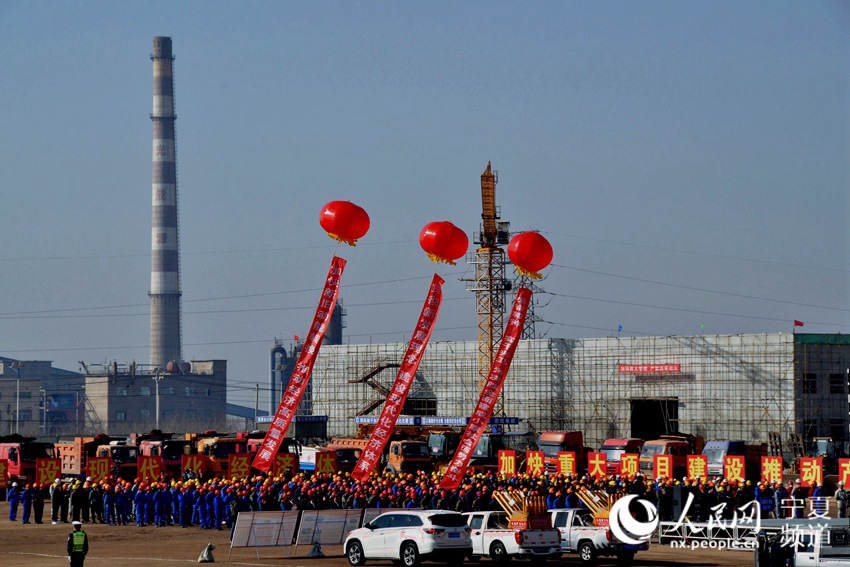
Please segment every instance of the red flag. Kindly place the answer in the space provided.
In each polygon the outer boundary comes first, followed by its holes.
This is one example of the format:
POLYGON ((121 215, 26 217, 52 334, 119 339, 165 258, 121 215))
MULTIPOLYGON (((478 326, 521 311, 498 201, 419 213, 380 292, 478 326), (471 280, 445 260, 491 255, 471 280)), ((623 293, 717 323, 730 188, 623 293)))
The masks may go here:
POLYGON ((361 482, 368 479, 371 472, 380 458, 396 424, 398 416, 401 412, 428 342, 443 299, 442 288, 444 281, 439 275, 434 274, 428 294, 412 337, 378 421, 370 437, 367 448, 363 451, 351 476, 361 482))
POLYGON ((264 438, 261 446, 251 466, 266 473, 270 470, 285 433, 295 415, 297 407, 307 387, 307 383, 338 298, 341 277, 346 263, 344 259, 334 256, 328 274, 315 316, 302 349, 291 378, 275 416, 264 438))
POLYGON ((484 429, 488 423, 510 367, 513 356, 520 338, 532 292, 527 287, 519 289, 500 345, 484 386, 481 391, 477 404, 440 485, 444 489, 453 490, 459 486, 473 452, 483 433, 484 429))
POLYGON ((803 327, 804 325, 804 323, 798 320, 794 320, 794 323, 793 323, 795 327, 800 326, 798 327, 803 327))

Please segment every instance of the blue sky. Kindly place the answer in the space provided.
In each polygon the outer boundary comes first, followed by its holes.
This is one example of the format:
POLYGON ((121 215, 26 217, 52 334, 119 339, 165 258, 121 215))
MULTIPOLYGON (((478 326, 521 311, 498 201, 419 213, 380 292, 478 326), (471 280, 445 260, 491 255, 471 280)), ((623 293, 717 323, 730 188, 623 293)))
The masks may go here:
MULTIPOLYGON (((497 203, 514 231, 538 229, 552 242, 556 257, 538 296, 538 336, 566 337, 623 336, 790 332, 793 319, 805 321, 805 332, 850 332, 848 293, 848 42, 850 10, 845 2, 74 2, 0 2, 0 147, 5 215, 0 227, 0 333, 5 357, 53 360, 58 367, 77 370, 77 361, 148 362, 151 157, 152 36, 172 35, 174 45, 185 358, 229 360, 232 402, 253 405, 253 383, 266 383, 272 339, 306 335, 323 277, 335 250, 349 261, 342 285, 349 342, 404 341, 412 330, 435 268, 418 246, 418 232, 428 221, 450 220, 468 232, 478 231, 481 211, 479 177, 489 160, 499 172, 497 203), (350 199, 369 211, 373 228, 358 247, 338 249, 317 224, 319 208, 333 199, 350 199)), ((459 278, 472 275, 468 266, 440 267, 446 299, 432 340, 475 340, 474 300, 459 278)))

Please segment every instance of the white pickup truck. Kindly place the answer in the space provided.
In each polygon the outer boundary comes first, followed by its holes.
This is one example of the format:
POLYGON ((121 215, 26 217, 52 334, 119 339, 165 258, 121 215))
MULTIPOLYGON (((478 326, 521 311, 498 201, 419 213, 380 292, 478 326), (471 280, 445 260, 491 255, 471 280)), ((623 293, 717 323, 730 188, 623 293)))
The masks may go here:
POLYGON ((759 534, 755 563, 756 567, 768 567, 775 565, 788 563, 797 567, 850 567, 850 530, 845 527, 830 527, 824 529, 794 528, 786 532, 767 535, 759 534))
MULTIPOLYGON (((560 537, 558 531, 549 527, 538 528, 534 526, 527 528, 512 528, 507 513, 502 511, 466 512, 467 524, 471 530, 472 549, 473 557, 489 557, 496 563, 503 563, 513 558, 529 558, 536 562, 543 562, 549 559, 559 558, 561 554, 560 537)), ((547 518, 542 517, 544 525, 547 518)))
POLYGON ((582 562, 588 564, 592 563, 600 556, 616 556, 621 563, 628 563, 632 561, 636 552, 648 549, 648 542, 636 545, 628 544, 618 541, 607 527, 594 525, 593 516, 587 509, 554 509, 549 511, 552 519, 552 525, 559 530, 561 539, 561 548, 564 553, 577 553, 582 562))

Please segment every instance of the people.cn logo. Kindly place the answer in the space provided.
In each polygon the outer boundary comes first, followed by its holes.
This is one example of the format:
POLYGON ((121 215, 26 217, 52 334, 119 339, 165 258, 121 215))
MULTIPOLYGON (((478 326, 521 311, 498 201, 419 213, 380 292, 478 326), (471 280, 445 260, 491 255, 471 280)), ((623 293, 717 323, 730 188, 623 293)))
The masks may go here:
POLYGON ((628 495, 616 501, 609 512, 609 528, 616 538, 626 544, 637 545, 648 541, 651 535, 657 528, 659 521, 657 509, 651 502, 642 499, 637 501, 645 508, 649 522, 641 522, 635 519, 629 511, 629 504, 638 495, 628 495))

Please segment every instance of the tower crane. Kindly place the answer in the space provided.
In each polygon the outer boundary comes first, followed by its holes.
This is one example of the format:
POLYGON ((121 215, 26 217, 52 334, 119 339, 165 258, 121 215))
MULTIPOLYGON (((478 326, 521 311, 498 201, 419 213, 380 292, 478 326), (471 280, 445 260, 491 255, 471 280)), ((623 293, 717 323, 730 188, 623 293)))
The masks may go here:
MULTIPOLYGON (((506 292, 511 290, 512 282, 505 277, 506 255, 502 246, 508 244, 509 226, 508 221, 500 221, 500 211, 496 205, 495 188, 498 181, 498 173, 494 172, 489 161, 485 172, 481 175, 482 219, 480 234, 474 236, 474 243, 478 245, 473 261, 475 268, 475 277, 466 288, 475 293, 478 319, 478 392, 482 390, 485 383, 503 334, 506 292)), ((494 409, 494 415, 504 416, 504 397, 502 393, 494 409)))

